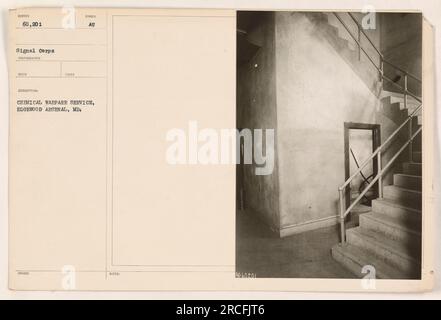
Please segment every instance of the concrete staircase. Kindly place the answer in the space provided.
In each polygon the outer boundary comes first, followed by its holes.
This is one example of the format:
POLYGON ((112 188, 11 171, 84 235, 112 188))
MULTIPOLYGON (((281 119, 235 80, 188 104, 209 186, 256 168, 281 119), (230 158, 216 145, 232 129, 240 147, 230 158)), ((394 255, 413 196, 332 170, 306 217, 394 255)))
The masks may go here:
MULTIPOLYGON (((383 186, 383 198, 379 198, 372 201, 372 207, 363 208, 362 213, 352 211, 350 215, 359 217, 346 224, 346 243, 335 245, 331 250, 333 258, 339 262, 357 277, 361 278, 366 275, 361 272, 363 267, 369 265, 375 267, 376 278, 391 279, 415 279, 420 278, 421 260, 421 242, 422 168, 421 133, 412 142, 413 153, 411 157, 405 150, 395 163, 392 171, 394 179, 383 179, 393 184, 383 186)), ((381 99, 383 108, 382 113, 399 127, 420 104, 417 100, 409 96, 405 107, 403 94, 383 90, 383 82, 379 79, 378 71, 367 59, 363 53, 360 55, 356 42, 333 13, 313 12, 305 14, 315 27, 315 33, 325 39, 352 68, 366 84, 373 93, 381 99)), ((403 128, 400 133, 395 144, 391 146, 389 151, 393 154, 407 141, 409 133, 407 129, 403 128)), ((414 116, 412 120, 413 133, 421 127, 421 116, 414 116)), ((349 20, 346 25, 351 25, 349 20)))
MULTIPOLYGON (((363 53, 359 54, 358 46, 354 40, 332 12, 309 12, 305 15, 312 23, 315 27, 315 34, 329 43, 348 64, 359 77, 374 94, 378 93, 382 85, 379 79, 377 70, 363 53)), ((378 62, 377 65, 379 65, 379 57, 377 58, 374 54, 373 60, 378 62)))
MULTIPOLYGON (((333 258, 339 262, 348 269, 356 276, 361 278, 366 275, 361 273, 363 267, 367 265, 375 266, 376 278, 391 279, 420 279, 421 253, 421 242, 422 168, 421 133, 413 140, 413 157, 402 163, 399 172, 393 174, 393 185, 383 186, 383 198, 373 200, 371 210, 359 215, 359 225, 346 230, 346 243, 335 245, 331 250, 333 258)), ((385 104, 406 117, 412 108, 411 103, 407 104, 410 108, 402 109, 404 98, 395 93, 389 94, 385 91, 385 104)), ((413 132, 421 126, 421 118, 417 116, 413 118, 413 132)))

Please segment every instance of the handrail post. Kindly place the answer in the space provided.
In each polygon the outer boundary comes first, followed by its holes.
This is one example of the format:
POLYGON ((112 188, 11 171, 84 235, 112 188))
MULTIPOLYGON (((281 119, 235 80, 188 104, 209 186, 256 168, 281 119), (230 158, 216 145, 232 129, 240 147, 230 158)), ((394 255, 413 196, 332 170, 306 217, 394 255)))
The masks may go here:
POLYGON ((413 146, 412 135, 413 135, 412 131, 413 121, 413 117, 411 117, 409 121, 409 141, 410 139, 409 146, 409 156, 410 162, 413 162, 413 146))
POLYGON ((378 184, 378 194, 379 198, 383 198, 383 191, 382 174, 383 174, 382 169, 382 162, 381 151, 379 151, 377 155, 377 174, 379 175, 378 184))
POLYGON ((380 56, 380 81, 383 81, 384 71, 384 61, 382 56, 380 56))
POLYGON ((408 77, 407 72, 404 76, 404 108, 407 109, 407 103, 408 101, 407 102, 408 94, 407 96, 408 88, 408 77))
POLYGON ((361 31, 359 26, 357 24, 358 36, 358 58, 360 62, 361 59, 361 31))
MULTIPOLYGON (((413 147, 411 139, 412 139, 412 124, 413 118, 411 117, 409 121, 409 141, 410 139, 409 148, 409 156, 410 162, 413 162, 413 147)), ((407 95, 408 89, 408 75, 406 72, 404 75, 404 108, 407 109, 408 101, 408 93, 407 95)))
POLYGON ((345 215, 344 217, 345 211, 345 207, 344 192, 345 188, 341 188, 343 189, 339 189, 340 208, 340 225, 341 241, 342 245, 345 241, 345 215))

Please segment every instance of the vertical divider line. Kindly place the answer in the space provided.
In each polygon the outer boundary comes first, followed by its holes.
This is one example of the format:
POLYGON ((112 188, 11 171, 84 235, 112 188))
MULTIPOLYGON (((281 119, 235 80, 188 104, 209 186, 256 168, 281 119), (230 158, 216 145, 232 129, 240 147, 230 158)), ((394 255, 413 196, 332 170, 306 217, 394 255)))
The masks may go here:
POLYGON ((108 12, 106 9, 106 127, 105 125, 106 131, 106 180, 105 178, 106 184, 105 188, 106 192, 105 219, 105 278, 107 281, 108 273, 108 200, 109 202, 108 193, 108 151, 109 153, 108 142, 109 144, 108 137, 109 133, 108 128, 109 119, 108 110, 108 106, 109 98, 108 100, 109 74, 109 62, 108 58, 109 54, 108 43, 108 26, 109 28, 108 19, 108 12))

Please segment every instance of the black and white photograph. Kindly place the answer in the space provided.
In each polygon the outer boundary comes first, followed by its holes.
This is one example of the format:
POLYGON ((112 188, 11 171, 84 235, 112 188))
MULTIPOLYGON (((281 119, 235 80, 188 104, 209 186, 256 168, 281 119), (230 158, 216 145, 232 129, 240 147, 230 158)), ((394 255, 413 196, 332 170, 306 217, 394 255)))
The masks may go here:
POLYGON ((422 13, 378 12, 366 10, 362 12, 237 11, 237 59, 236 108, 240 161, 236 170, 236 277, 253 278, 329 278, 420 279, 422 255, 422 169, 424 165, 422 145, 422 33, 422 13), (273 134, 260 136, 262 154, 273 154, 270 170, 262 170, 261 162, 248 161, 256 151, 243 132, 243 127, 253 130, 256 141, 256 129, 273 134))
POLYGON ((440 299, 440 189, 441 135, 439 100, 441 5, 440 0, 371 1, 260 1, 188 0, 134 1, 113 0, 96 5, 87 0, 76 0, 26 5, 17 0, 6 0, 2 5, 2 96, 0 142, 0 299, 137 299, 176 300, 172 306, 152 305, 176 318, 267 318, 284 309, 267 300, 286 300, 285 306, 292 310, 292 300, 440 299), (196 300, 213 300, 205 304, 196 300))

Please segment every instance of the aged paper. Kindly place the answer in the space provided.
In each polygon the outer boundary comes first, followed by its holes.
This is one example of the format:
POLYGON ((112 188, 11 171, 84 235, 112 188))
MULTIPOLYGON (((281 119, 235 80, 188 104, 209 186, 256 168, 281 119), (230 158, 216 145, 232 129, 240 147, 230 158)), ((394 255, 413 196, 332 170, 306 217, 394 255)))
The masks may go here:
MULTIPOLYGON (((237 277, 235 265, 236 164, 226 161, 213 166, 192 162, 192 155, 201 150, 192 150, 192 132, 207 128, 236 128, 236 12, 232 10, 193 10, 58 8, 24 8, 10 11, 9 34, 10 117, 9 287, 15 290, 290 290, 364 291, 360 279, 277 279, 237 277), (169 133, 175 128, 185 133, 187 149, 185 165, 174 165, 166 160, 170 144, 169 133)), ((421 280, 378 280, 375 291, 420 291, 429 289, 433 280, 431 242, 431 158, 427 156, 424 167, 423 228, 423 256, 421 280)), ((425 24, 423 71, 425 109, 423 139, 426 150, 431 149, 433 125, 430 116, 433 106, 432 30, 425 24)))

